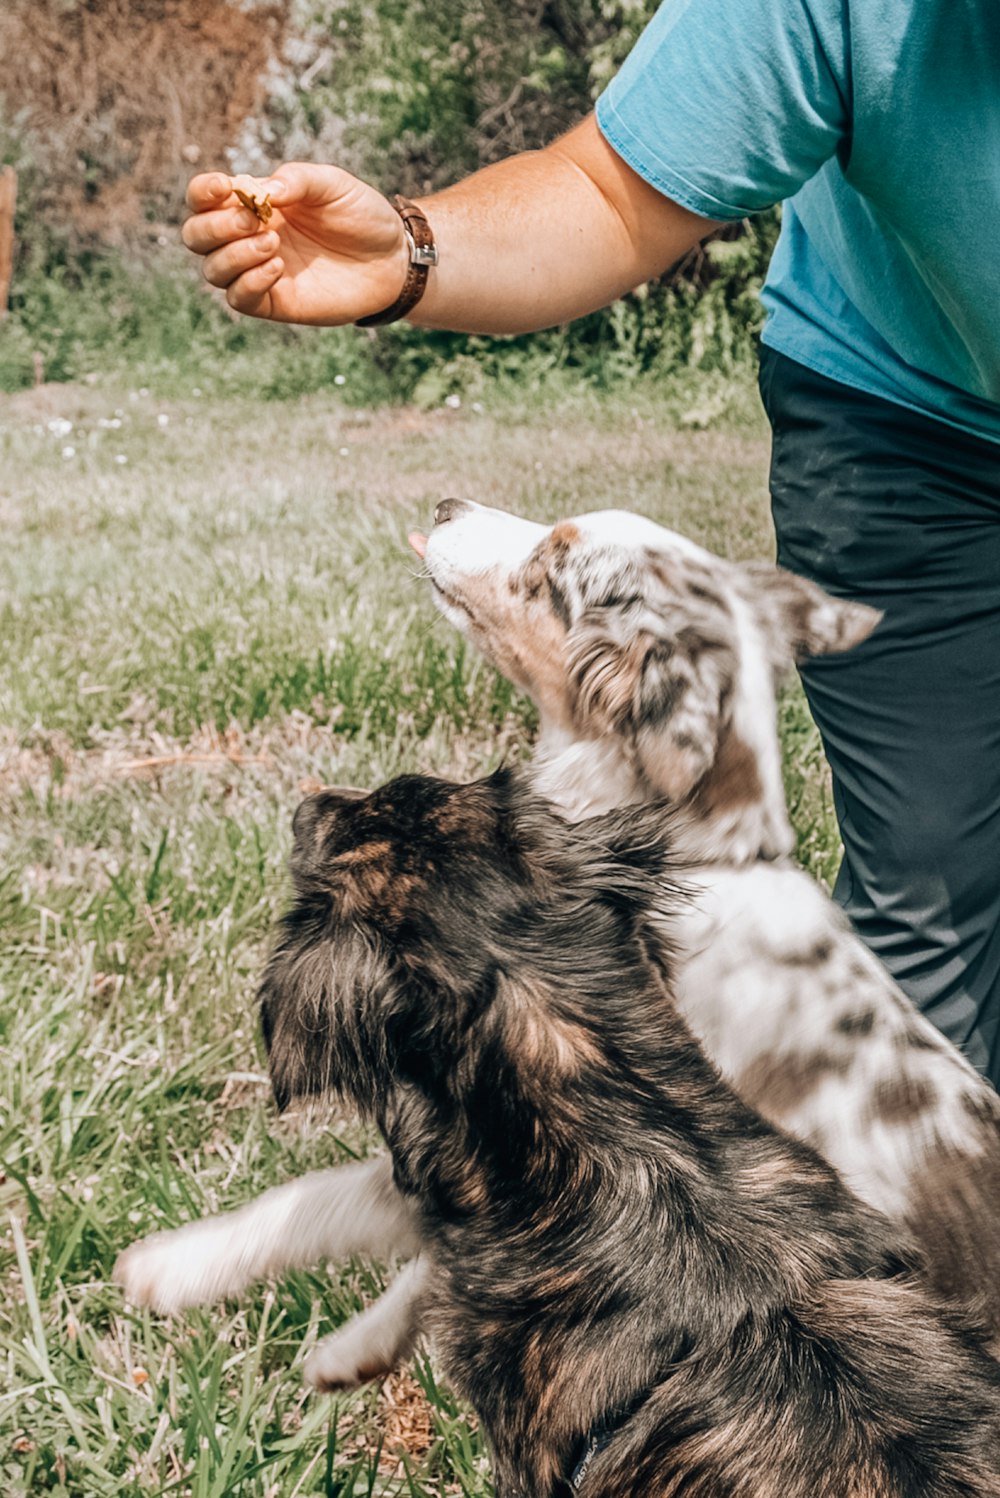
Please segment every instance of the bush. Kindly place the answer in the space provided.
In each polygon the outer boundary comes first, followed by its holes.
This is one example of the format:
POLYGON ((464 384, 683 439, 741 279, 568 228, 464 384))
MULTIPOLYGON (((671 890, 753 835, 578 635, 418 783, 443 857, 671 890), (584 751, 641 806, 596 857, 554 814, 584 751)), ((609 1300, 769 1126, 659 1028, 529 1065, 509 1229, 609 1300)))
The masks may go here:
POLYGON ((80 261, 36 266, 19 277, 12 290, 10 311, 0 343, 0 389, 12 391, 32 384, 37 354, 47 381, 68 381, 107 376, 156 387, 162 394, 184 394, 198 386, 207 394, 252 394, 281 399, 332 386, 340 375, 352 400, 369 404, 392 399, 392 384, 371 356, 368 338, 353 330, 309 330, 265 325, 232 315, 222 299, 208 290, 193 264, 176 252, 137 268, 112 252, 80 261))
POLYGON ((673 274, 570 326, 512 340, 416 331, 401 325, 377 334, 264 327, 234 316, 201 282, 164 217, 181 217, 181 186, 204 142, 217 160, 228 131, 232 165, 265 170, 282 156, 339 160, 374 181, 412 193, 438 187, 511 151, 537 146, 580 118, 619 63, 655 6, 651 0, 317 0, 270 0, 257 4, 104 0, 12 0, 0 25, 0 42, 34 27, 33 78, 59 50, 73 57, 114 44, 120 54, 143 47, 134 77, 116 90, 60 66, 60 88, 24 99, 24 78, 0 59, 0 159, 14 161, 20 172, 15 276, 0 351, 0 390, 31 384, 39 358, 49 381, 118 373, 165 391, 192 387, 288 398, 328 386, 339 374, 354 401, 405 399, 432 405, 455 393, 474 396, 484 381, 539 380, 560 372, 598 387, 683 368, 729 373, 752 360, 760 313, 756 295, 774 237, 776 217, 766 217, 693 255, 673 274), (153 58, 182 44, 189 81, 174 100, 176 118, 165 122, 164 89, 140 86, 153 58), (220 103, 219 90, 193 86, 220 72, 241 84, 220 103))
POLYGON ((197 385, 208 394, 239 393, 283 400, 342 384, 345 399, 362 405, 403 399, 432 407, 455 393, 475 400, 486 383, 541 381, 561 373, 598 388, 610 388, 647 374, 658 376, 686 368, 730 374, 753 363, 760 312, 756 294, 774 235, 772 220, 756 222, 740 240, 708 244, 695 270, 646 287, 608 308, 562 328, 512 339, 416 330, 402 323, 374 334, 355 329, 319 330, 266 325, 231 314, 223 299, 207 289, 193 264, 175 250, 128 264, 115 252, 37 263, 17 276, 0 344, 0 390, 12 391, 32 385, 39 356, 46 381, 70 381, 108 375, 155 387, 163 394, 184 394, 197 385))

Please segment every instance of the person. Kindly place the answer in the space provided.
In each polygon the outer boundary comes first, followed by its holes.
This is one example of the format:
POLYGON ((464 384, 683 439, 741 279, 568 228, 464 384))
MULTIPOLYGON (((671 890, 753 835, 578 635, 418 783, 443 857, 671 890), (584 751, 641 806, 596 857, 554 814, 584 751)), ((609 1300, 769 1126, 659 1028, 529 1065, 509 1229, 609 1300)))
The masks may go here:
POLYGON ((803 678, 830 764, 845 853, 835 892, 858 932, 927 1015, 1000 1086, 1000 156, 1000 9, 995 0, 666 0, 587 119, 543 150, 512 157, 420 202, 439 260, 414 272, 401 213, 376 190, 334 166, 286 163, 263 186, 276 210, 269 229, 236 202, 228 176, 204 173, 191 181, 184 239, 236 310, 265 319, 331 325, 404 313, 419 326, 504 334, 543 328, 591 311, 668 268, 716 227, 784 202, 782 228, 765 287, 760 388, 773 431, 771 488, 780 562, 837 594, 877 605, 886 615, 872 638, 854 652, 810 665, 803 678))

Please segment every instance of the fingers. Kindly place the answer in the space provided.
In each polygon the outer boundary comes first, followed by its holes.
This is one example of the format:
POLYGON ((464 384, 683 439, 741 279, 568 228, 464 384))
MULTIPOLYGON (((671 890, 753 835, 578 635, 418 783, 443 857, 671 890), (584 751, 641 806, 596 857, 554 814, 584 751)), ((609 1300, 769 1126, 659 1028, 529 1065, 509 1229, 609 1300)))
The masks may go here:
MULTIPOLYGON (((210 255, 238 239, 249 237, 261 228, 260 219, 249 209, 239 204, 233 188, 239 188, 261 200, 268 198, 278 206, 332 204, 359 184, 356 178, 336 167, 293 162, 283 164, 271 177, 258 179, 247 176, 228 177, 221 173, 205 173, 191 179, 186 198, 193 215, 183 225, 181 235, 184 245, 197 254, 210 255)), ((206 272, 214 285, 227 285, 233 276, 220 278, 206 272)), ((235 274, 247 267, 241 264, 235 274)))
POLYGON ((182 228, 182 240, 189 249, 204 256, 203 273, 210 284, 226 290, 228 303, 235 309, 247 315, 267 318, 272 315, 270 292, 284 270, 283 262, 276 254, 281 241, 274 230, 263 229, 258 216, 235 201, 234 184, 259 196, 282 197, 286 190, 285 185, 273 182, 259 183, 254 179, 230 178, 218 172, 194 177, 188 187, 187 202, 194 211, 182 228))
POLYGON ((271 292, 283 272, 284 264, 280 258, 276 257, 245 272, 229 285, 226 294, 227 301, 234 309, 247 315, 268 318, 275 314, 271 299, 271 292))
POLYGON ((256 214, 240 206, 230 206, 221 210, 201 212, 188 219, 182 227, 181 238, 186 247, 198 254, 207 254, 241 237, 246 237, 260 231, 262 225, 256 214))
POLYGON ((258 223, 258 231, 255 235, 232 239, 206 255, 202 273, 211 284, 223 289, 247 271, 260 266, 279 250, 279 235, 273 230, 261 230, 258 223))
POLYGON ((220 173, 209 173, 194 177, 188 185, 187 201, 193 215, 182 226, 181 237, 186 247, 199 254, 208 254, 238 237, 245 237, 261 229, 261 219, 249 208, 241 204, 234 190, 238 188, 262 201, 266 198, 276 201, 286 194, 285 184, 268 179, 258 179, 243 175, 228 177, 220 173))
POLYGON ((231 178, 221 173, 215 172, 199 174, 193 177, 188 184, 186 195, 187 206, 195 213, 203 212, 219 206, 230 194, 232 189, 231 178))

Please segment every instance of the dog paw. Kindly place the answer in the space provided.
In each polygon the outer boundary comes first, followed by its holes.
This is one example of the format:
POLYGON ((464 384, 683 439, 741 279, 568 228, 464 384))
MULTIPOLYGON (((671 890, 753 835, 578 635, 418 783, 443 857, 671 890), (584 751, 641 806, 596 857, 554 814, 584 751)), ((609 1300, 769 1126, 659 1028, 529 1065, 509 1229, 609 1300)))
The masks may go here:
POLYGON ((392 1369, 393 1364, 383 1358, 362 1338, 358 1336, 352 1325, 321 1340, 305 1360, 303 1375, 305 1383, 322 1393, 351 1389, 386 1376, 392 1369))
POLYGON ((127 1300, 136 1306, 149 1307, 164 1315, 199 1305, 209 1304, 244 1288, 242 1276, 234 1272, 225 1237, 205 1230, 206 1224, 198 1223, 177 1230, 155 1234, 133 1244, 120 1255, 114 1267, 113 1278, 123 1289, 127 1300))

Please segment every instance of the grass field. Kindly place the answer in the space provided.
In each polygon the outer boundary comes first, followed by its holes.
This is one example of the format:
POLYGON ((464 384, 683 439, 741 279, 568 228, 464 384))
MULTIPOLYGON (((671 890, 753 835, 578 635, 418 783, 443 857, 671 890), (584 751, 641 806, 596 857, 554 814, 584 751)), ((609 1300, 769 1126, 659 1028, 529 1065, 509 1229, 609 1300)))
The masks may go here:
MULTIPOLYGON (((0 403, 0 1151, 3 1160, 0 1301, 0 1493, 129 1498, 149 1494, 220 1495, 487 1494, 489 1468, 473 1421, 438 1384, 425 1358, 378 1388, 334 1400, 302 1392, 302 1350, 379 1292, 381 1270, 363 1263, 292 1275, 236 1304, 168 1320, 128 1311, 108 1277, 117 1251, 139 1234, 239 1203, 269 1184, 371 1148, 356 1123, 319 1108, 277 1119, 268 1095, 253 994, 270 923, 283 902, 291 814, 303 791, 326 779, 368 784, 410 768, 467 778, 523 751, 532 731, 532 711, 438 620, 403 541, 408 527, 428 524, 436 500, 454 492, 545 519, 611 504, 641 510, 734 557, 768 554, 765 433, 752 396, 644 394, 607 400, 532 392, 491 409, 351 411, 327 397, 286 404, 177 399, 98 387, 44 387, 0 403)), ((815 735, 794 690, 782 705, 789 788, 805 861, 827 877, 837 853, 815 735)))

